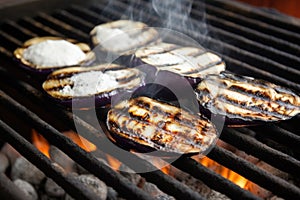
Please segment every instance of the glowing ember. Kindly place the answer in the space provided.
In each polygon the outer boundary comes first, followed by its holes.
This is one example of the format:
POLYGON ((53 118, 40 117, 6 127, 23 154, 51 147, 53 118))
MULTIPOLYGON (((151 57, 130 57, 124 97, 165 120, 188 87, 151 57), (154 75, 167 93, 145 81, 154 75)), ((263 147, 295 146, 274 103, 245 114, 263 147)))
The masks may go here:
POLYGON ((50 158, 49 152, 50 148, 50 146, 47 140, 35 130, 33 128, 32 130, 32 142, 35 147, 46 156, 49 158, 50 158))

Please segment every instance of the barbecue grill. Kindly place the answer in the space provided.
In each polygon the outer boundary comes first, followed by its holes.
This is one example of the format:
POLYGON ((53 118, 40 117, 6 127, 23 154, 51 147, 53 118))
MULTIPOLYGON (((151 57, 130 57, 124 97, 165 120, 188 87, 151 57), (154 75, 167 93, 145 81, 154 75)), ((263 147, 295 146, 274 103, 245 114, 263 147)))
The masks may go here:
MULTIPOLYGON (((6 141, 10 144, 31 162, 45 173, 47 177, 51 178, 73 197, 80 199, 99 199, 93 192, 76 181, 73 176, 62 172, 53 162, 46 157, 31 144, 27 128, 33 128, 37 130, 52 144, 64 152, 77 163, 94 175, 116 190, 124 199, 152 199, 150 195, 140 189, 121 175, 98 160, 91 154, 78 147, 74 142, 60 132, 63 128, 67 128, 76 130, 74 124, 85 132, 85 137, 96 144, 100 154, 109 154, 133 169, 141 166, 150 172, 139 174, 149 182, 153 183, 163 191, 177 199, 205 199, 203 196, 171 176, 165 174, 150 163, 133 154, 130 158, 122 156, 122 152, 111 148, 108 143, 102 142, 105 138, 104 133, 82 116, 73 115, 71 111, 56 104, 47 98, 41 87, 42 80, 29 74, 19 67, 13 60, 12 52, 25 41, 33 37, 49 35, 72 38, 84 42, 89 42, 89 32, 95 25, 123 18, 143 21, 150 26, 164 26, 160 17, 153 9, 151 2, 141 0, 136 3, 124 1, 88 1, 82 2, 52 1, 46 9, 40 2, 33 2, 13 8, 7 8, 2 11, 6 19, 0 23, 0 57, 1 95, 0 148, 6 141), (11 12, 15 9, 20 12, 11 12)), ((300 21, 231 1, 214 0, 205 2, 205 10, 202 1, 194 1, 190 12, 192 29, 186 29, 171 23, 170 28, 188 35, 197 41, 203 46, 219 54, 226 62, 227 70, 238 74, 251 76, 267 80, 293 89, 296 93, 300 93, 300 21), (208 31, 199 31, 205 27, 208 31)), ((225 148, 218 146, 214 147, 207 156, 211 159, 232 170, 254 183, 280 197, 287 199, 300 199, 300 189, 297 183, 300 170, 300 140, 298 123, 300 115, 290 120, 278 123, 242 128, 225 128, 221 134, 220 139, 240 150, 261 160, 293 177, 293 182, 282 179, 262 169, 225 148)), ((240 187, 191 158, 182 156, 171 165, 189 174, 205 183, 208 187, 221 193, 232 199, 259 199, 259 197, 240 187)), ((0 195, 17 199, 23 198, 11 189, 0 189, 0 195)), ((173 20, 179 20, 184 16, 172 13, 173 20)), ((108 200, 113 198, 108 194, 108 200)))

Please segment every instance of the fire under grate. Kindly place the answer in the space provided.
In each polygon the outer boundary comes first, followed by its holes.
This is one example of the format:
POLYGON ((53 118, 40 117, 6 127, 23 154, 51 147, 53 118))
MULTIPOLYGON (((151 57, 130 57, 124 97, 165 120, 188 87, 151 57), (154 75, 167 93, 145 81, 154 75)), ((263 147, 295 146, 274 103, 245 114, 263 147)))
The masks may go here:
MULTIPOLYGON (((134 155, 128 160, 121 156, 122 152, 111 151, 107 144, 101 142, 104 134, 83 119, 49 101, 42 92, 39 80, 33 80, 12 61, 12 52, 25 41, 33 37, 52 35, 73 38, 83 42, 89 42, 89 31, 96 25, 125 17, 124 12, 130 3, 118 1, 111 1, 108 7, 106 3, 90 4, 85 6, 73 5, 48 13, 38 12, 32 17, 23 17, 16 21, 8 20, 1 23, 0 35, 1 85, 1 105, 7 109, 16 118, 20 119, 34 128, 52 144, 60 149, 76 162, 117 191, 124 199, 151 199, 151 196, 80 148, 68 138, 61 133, 45 115, 54 116, 61 120, 74 129, 74 120, 87 134, 87 139, 95 142, 101 153, 113 156, 133 169, 140 167, 148 169, 155 169, 153 165, 134 155)), ((228 1, 224 2, 216 0, 206 2, 206 13, 203 13, 202 2, 194 2, 191 13, 193 30, 185 30, 173 24, 168 27, 191 36, 205 47, 218 53, 224 58, 228 70, 237 73, 264 79, 289 87, 299 93, 300 89, 299 69, 300 31, 300 25, 284 17, 275 16, 266 12, 228 1), (207 27, 208 33, 199 32, 196 30, 207 27), (202 22, 203 17, 205 17, 207 25, 202 22)), ((293 177, 297 177, 300 170, 299 146, 300 142, 298 123, 299 115, 293 119, 275 124, 244 128, 225 128, 221 136, 222 140, 240 150, 261 160, 293 177)), ((96 199, 95 194, 88 189, 78 184, 74 178, 59 171, 51 161, 33 147, 23 136, 22 130, 15 131, 14 123, 6 121, 6 112, 1 114, 1 139, 9 143, 25 157, 66 190, 70 195, 79 199, 96 199)), ((234 171, 254 183, 285 199, 298 199, 300 195, 300 190, 297 184, 287 181, 261 169, 254 164, 244 159, 222 147, 217 146, 208 154, 209 158, 234 171)), ((175 167, 202 181, 209 187, 233 199, 259 199, 254 194, 242 188, 190 158, 183 157, 171 164, 175 167)), ((140 174, 148 181, 158 186, 161 190, 177 199, 205 199, 202 195, 170 176, 165 174, 160 169, 152 172, 140 174)), ((153 14, 151 3, 141 0, 138 4, 133 2, 132 15, 151 26, 162 26, 159 16, 153 14), (140 9, 150 10, 141 14, 140 9)), ((173 15, 180 20, 182 15, 173 15)))

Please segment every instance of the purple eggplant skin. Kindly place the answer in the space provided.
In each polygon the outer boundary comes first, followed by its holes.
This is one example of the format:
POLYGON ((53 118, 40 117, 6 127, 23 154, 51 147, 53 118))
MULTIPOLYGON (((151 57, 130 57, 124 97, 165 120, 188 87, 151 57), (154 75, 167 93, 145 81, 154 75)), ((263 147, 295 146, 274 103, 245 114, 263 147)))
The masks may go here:
POLYGON ((124 137, 118 135, 113 132, 106 130, 108 131, 104 131, 106 135, 112 143, 123 149, 127 151, 131 151, 139 153, 147 153, 153 155, 151 156, 155 156, 163 158, 171 158, 183 156, 185 157, 189 157, 199 154, 195 152, 183 154, 172 152, 162 151, 139 143, 124 137))
MULTIPOLYGON (((173 72, 169 74, 171 77, 175 74, 180 76, 185 77, 192 87, 194 87, 208 74, 218 74, 226 68, 224 61, 217 55, 202 48, 191 47, 187 47, 169 43, 160 43, 143 47, 137 50, 134 55, 133 60, 131 64, 132 67, 139 67, 148 74, 148 72, 156 71, 156 75, 157 74, 163 71, 173 72)), ((176 84, 176 78, 175 78, 174 84, 176 84)))
POLYGON ((92 107, 99 108, 104 108, 110 105, 111 103, 111 99, 116 97, 119 93, 124 92, 121 90, 117 90, 102 94, 86 97, 77 97, 70 99, 61 99, 55 98, 50 95, 47 92, 46 95, 52 100, 53 100, 64 107, 71 108, 79 110, 84 110, 94 108, 92 107))
POLYGON ((144 64, 140 59, 133 59, 130 66, 138 69, 142 71, 146 74, 146 83, 150 85, 150 84, 154 84, 157 86, 149 87, 143 87, 138 89, 139 93, 157 99, 169 99, 170 101, 177 100, 176 95, 179 95, 178 98, 182 97, 184 94, 182 93, 188 93, 193 90, 193 85, 195 85, 202 79, 187 78, 173 72, 165 70, 159 70, 154 66, 148 64, 144 64))
POLYGON ((135 68, 137 68, 144 72, 146 75, 147 73, 147 82, 153 82, 155 80, 158 69, 154 66, 147 64, 143 62, 138 58, 136 58, 133 54, 129 63, 129 66, 135 68))
MULTIPOLYGON (((154 66, 143 62, 141 59, 134 56, 130 64, 131 67, 139 68, 140 69, 147 74, 148 78, 146 79, 151 80, 155 80, 156 76, 160 74, 162 74, 159 76, 167 75, 167 74, 169 75, 164 77, 169 79, 171 81, 172 79, 174 84, 178 84, 176 81, 180 75, 173 72, 164 70, 160 70, 156 67, 154 66)), ((192 77, 184 76, 184 77, 189 83, 192 87, 195 87, 200 81, 201 83, 202 78, 198 77, 192 77)))
POLYGON ((22 63, 20 59, 14 58, 14 60, 20 67, 28 72, 34 76, 41 76, 43 78, 47 77, 47 75, 48 75, 55 70, 56 70, 55 68, 43 69, 35 69, 26 65, 23 63, 22 63))
POLYGON ((46 81, 43 84, 43 88, 46 92, 48 96, 56 102, 66 107, 71 107, 75 109, 89 109, 94 107, 98 108, 102 107, 106 107, 110 105, 112 98, 118 98, 118 96, 122 96, 123 93, 128 93, 135 90, 137 88, 145 85, 145 74, 138 70, 115 64, 103 64, 99 65, 90 67, 76 67, 66 68, 55 71, 48 76, 46 81), (119 80, 120 86, 115 88, 111 88, 107 91, 103 91, 98 93, 93 94, 89 94, 85 96, 70 96, 65 94, 57 93, 57 88, 61 88, 60 84, 66 84, 68 77, 72 77, 74 74, 78 74, 86 72, 99 71, 105 72, 110 71, 129 70, 131 73, 129 79, 119 80), (127 80, 130 82, 128 87, 121 85, 128 83, 127 80))
POLYGON ((263 80, 255 79, 251 77, 237 75, 232 73, 224 72, 219 75, 209 75, 201 82, 198 85, 194 90, 198 100, 200 110, 206 117, 210 119, 214 117, 221 117, 225 118, 225 125, 232 127, 238 127, 260 125, 272 122, 272 123, 287 120, 300 113, 300 97, 295 93, 288 89, 263 80), (214 88, 215 94, 211 97, 211 91, 210 90, 214 88), (219 104, 219 108, 215 106, 219 104), (214 87, 209 86, 214 84, 214 87), (242 110, 239 113, 238 110, 242 110))
POLYGON ((73 39, 57 37, 50 36, 47 36, 43 37, 39 37, 33 38, 24 42, 23 46, 18 48, 14 51, 14 57, 13 59, 20 67, 36 77, 40 77, 45 78, 52 72, 58 69, 60 69, 68 67, 73 67, 77 65, 71 66, 56 66, 44 68, 40 68, 31 63, 27 61, 23 58, 23 51, 30 46, 34 44, 48 40, 65 40, 78 46, 87 56, 86 60, 81 63, 78 63, 78 66, 82 64, 83 65, 87 64, 95 59, 94 55, 91 51, 90 47, 87 44, 79 42, 73 39))

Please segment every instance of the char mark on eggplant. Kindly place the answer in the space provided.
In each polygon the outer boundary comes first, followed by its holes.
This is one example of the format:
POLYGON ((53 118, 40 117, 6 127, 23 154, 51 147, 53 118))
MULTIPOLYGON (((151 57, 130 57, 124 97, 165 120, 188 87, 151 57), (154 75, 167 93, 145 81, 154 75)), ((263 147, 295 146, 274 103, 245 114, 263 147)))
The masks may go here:
POLYGON ((139 151, 139 146, 144 146, 149 147, 155 150, 166 152, 182 154, 192 154, 205 152, 214 142, 217 137, 217 132, 213 124, 205 118, 198 115, 192 114, 178 107, 149 98, 141 96, 133 99, 121 101, 109 111, 107 119, 107 125, 110 132, 110 137, 115 138, 119 137, 128 141, 137 144, 134 150, 139 151))
POLYGON ((103 64, 99 65, 90 67, 75 67, 67 68, 55 71, 49 75, 47 79, 43 84, 43 88, 48 94, 57 99, 64 100, 75 98, 79 98, 96 95, 96 97, 103 96, 103 98, 110 98, 111 95, 115 95, 120 91, 130 90, 138 87, 144 84, 144 74, 137 69, 127 67, 115 64, 103 64))
POLYGON ((227 117, 227 123, 230 125, 239 125, 234 123, 236 120, 245 122, 245 126, 248 122, 255 121, 259 121, 264 122, 284 120, 288 119, 300 113, 300 97, 296 94, 288 89, 262 80, 257 80, 253 78, 226 73, 223 73, 219 75, 209 75, 199 84, 195 90, 200 105, 211 113, 219 115, 223 115, 227 117))
POLYGON ((136 51, 135 58, 140 60, 141 62, 155 67, 159 70, 165 70, 190 78, 199 79, 204 77, 208 74, 219 74, 220 72, 225 70, 225 64, 220 57, 213 53, 208 51, 203 48, 193 47, 184 47, 179 45, 167 43, 160 43, 153 45, 147 46, 136 51))
POLYGON ((116 54, 129 55, 133 53, 135 49, 142 47, 149 44, 160 42, 160 37, 158 32, 153 28, 149 27, 144 23, 136 21, 126 20, 119 20, 95 26, 90 33, 92 43, 95 48, 98 44, 103 51, 115 53, 116 54))

